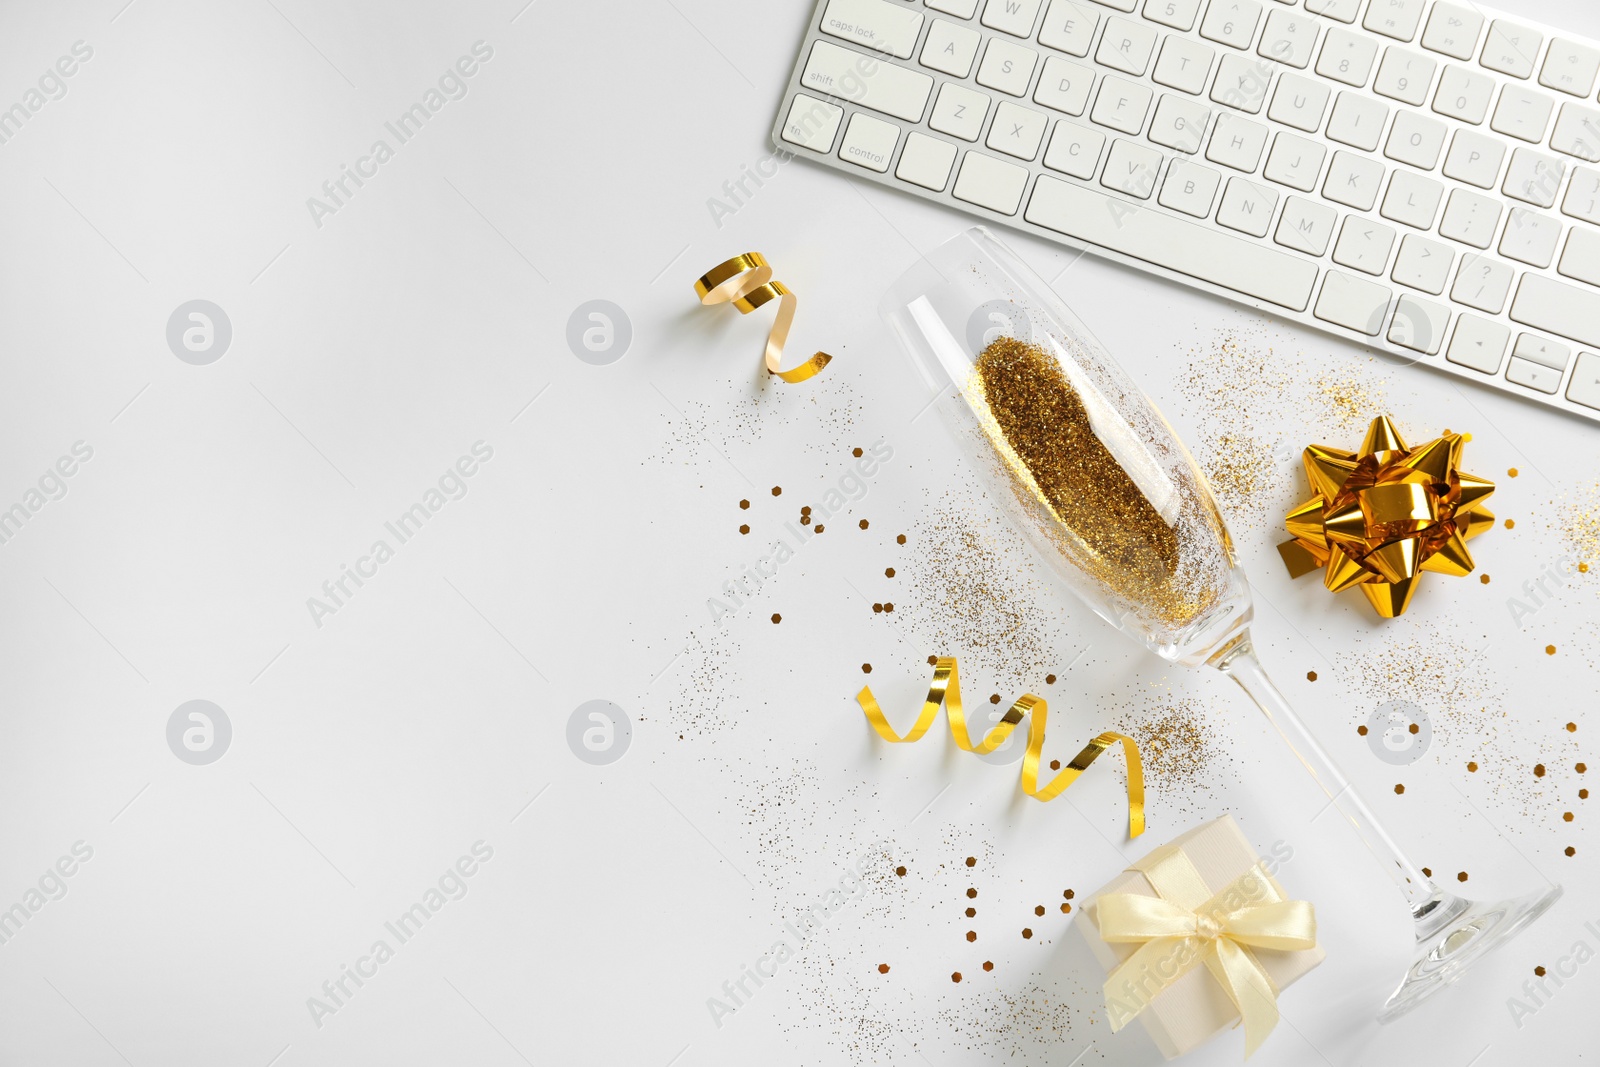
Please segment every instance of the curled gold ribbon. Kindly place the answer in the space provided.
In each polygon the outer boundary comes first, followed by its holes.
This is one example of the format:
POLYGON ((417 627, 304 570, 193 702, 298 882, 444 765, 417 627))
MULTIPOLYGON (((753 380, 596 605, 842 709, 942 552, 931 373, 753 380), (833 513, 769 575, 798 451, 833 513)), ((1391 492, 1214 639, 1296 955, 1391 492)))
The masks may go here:
POLYGON ((748 314, 775 299, 779 301, 777 314, 765 345, 764 360, 767 371, 790 384, 803 381, 819 373, 833 358, 820 350, 803 363, 788 370, 780 370, 783 351, 797 310, 797 297, 780 282, 773 280, 773 271, 763 255, 749 251, 717 265, 697 280, 694 288, 702 304, 707 307, 730 302, 742 314, 748 314))
POLYGON ((1187 855, 1169 844, 1132 866, 1144 874, 1159 896, 1126 893, 1106 894, 1096 901, 1099 934, 1107 942, 1138 942, 1141 946, 1111 972, 1103 986, 1113 1033, 1132 1021, 1162 992, 1195 966, 1203 963, 1239 1011, 1245 1030, 1247 1059, 1278 1023, 1277 987, 1251 950, 1306 950, 1316 948, 1316 921, 1311 903, 1285 899, 1257 865, 1245 871, 1220 891, 1213 894, 1187 855))
POLYGON ((1145 830, 1143 763, 1135 739, 1109 730, 1092 739, 1058 775, 1041 788, 1039 784, 1040 758, 1046 732, 1048 709, 1046 699, 1030 694, 1022 695, 980 742, 973 743, 962 706, 956 658, 943 656, 936 660, 932 684, 916 722, 904 736, 896 735, 868 686, 861 689, 856 698, 877 736, 890 743, 912 743, 926 735, 942 706, 946 709, 952 736, 960 749, 982 756, 994 752, 1024 718, 1029 718, 1028 741, 1021 774, 1021 785, 1025 794, 1043 802, 1052 800, 1076 781, 1095 759, 1117 742, 1121 743, 1127 764, 1130 837, 1139 837, 1145 830))

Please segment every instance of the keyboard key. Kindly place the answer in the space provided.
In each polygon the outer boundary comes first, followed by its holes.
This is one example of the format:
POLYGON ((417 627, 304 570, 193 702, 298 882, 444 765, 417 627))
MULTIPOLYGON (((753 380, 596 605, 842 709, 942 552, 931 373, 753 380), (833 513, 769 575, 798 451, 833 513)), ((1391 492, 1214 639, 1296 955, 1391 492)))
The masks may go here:
POLYGON ((1389 111, 1387 105, 1350 92, 1341 92, 1336 99, 1326 132, 1328 137, 1341 143, 1370 152, 1377 148, 1389 111))
POLYGON ((1510 332, 1504 325, 1469 314, 1460 314, 1447 354, 1447 359, 1451 362, 1468 367, 1490 375, 1497 373, 1506 350, 1510 332))
POLYGON ((962 18, 970 18, 975 14, 978 4, 978 0, 925 0, 926 5, 930 8, 962 18))
POLYGON ((991 38, 985 50, 976 79, 979 84, 1019 97, 1025 94, 1038 59, 1038 52, 1001 38, 991 38))
POLYGON ((1245 49, 1249 47, 1262 11, 1262 5, 1254 0, 1212 0, 1199 30, 1201 37, 1239 49, 1245 49))
POLYGON ((1026 168, 1007 163, 974 151, 967 151, 952 191, 954 197, 1006 215, 1015 215, 1030 176, 1026 168))
POLYGON ((1402 41, 1410 41, 1415 35, 1425 5, 1423 0, 1371 0, 1366 16, 1363 20, 1363 27, 1374 32, 1402 41))
POLYGON ((1158 35, 1156 29, 1146 23, 1114 17, 1108 20, 1095 57, 1097 64, 1137 76, 1142 76, 1148 68, 1158 35))
POLYGON ((1527 28, 1496 19, 1491 25, 1486 43, 1479 61, 1482 66, 1518 78, 1527 78, 1532 73, 1535 59, 1542 45, 1542 34, 1527 28))
POLYGON ((922 27, 925 16, 902 5, 883 0, 829 0, 820 25, 823 32, 902 59, 910 57, 922 27))
POLYGON ((1562 255, 1558 270, 1563 275, 1600 287, 1600 232, 1583 227, 1574 227, 1562 255))
POLYGON ((839 154, 840 158, 857 165, 881 173, 887 171, 899 138, 900 128, 892 123, 871 117, 862 113, 856 113, 851 119, 842 142, 839 154))
POLYGON ((1519 208, 1512 208, 1498 248, 1500 255, 1542 269, 1551 265, 1563 230, 1562 224, 1552 216, 1519 208))
POLYGON ((1159 84, 1195 95, 1199 94, 1203 89, 1216 53, 1213 49, 1198 42, 1174 34, 1168 35, 1163 43, 1151 78, 1159 84))
POLYGON ((1157 202, 1164 206, 1200 218, 1206 218, 1209 214, 1220 180, 1219 172, 1181 158, 1172 160, 1157 202))
POLYGON ((1055 56, 1048 56, 1034 95, 1035 102, 1058 111, 1075 116, 1082 115, 1086 107, 1094 77, 1094 68, 1055 56))
POLYGON ((1049 120, 1044 114, 1009 101, 1002 101, 998 106, 986 142, 988 147, 1023 160, 1033 160, 1047 129, 1049 120))
POLYGON ((981 34, 967 27, 942 19, 934 19, 930 27, 920 57, 920 63, 924 66, 964 79, 970 74, 981 40, 981 34))
POLYGON ((1557 158, 1524 148, 1518 148, 1513 151, 1502 190, 1505 194, 1519 200, 1542 207, 1552 206, 1564 176, 1565 163, 1557 158))
POLYGON ((1556 151, 1591 162, 1600 160, 1600 111, 1572 103, 1564 103, 1558 116, 1555 127, 1550 138, 1550 147, 1556 151))
POLYGON ((946 83, 941 88, 929 119, 929 124, 932 129, 952 135, 968 141, 976 141, 980 133, 991 98, 985 94, 955 83, 946 83))
POLYGON ((1245 56, 1229 53, 1223 55, 1210 95, 1211 100, 1250 114, 1259 113, 1264 102, 1269 80, 1258 67, 1258 63, 1245 56))
POLYGON ((1590 47, 1560 38, 1553 38, 1539 77, 1539 83, 1546 87, 1580 97, 1588 97, 1594 88, 1597 73, 1600 73, 1600 52, 1590 47))
POLYGON ((1152 91, 1146 86, 1109 75, 1102 78, 1101 86, 1090 117, 1095 122, 1129 134, 1137 134, 1141 129, 1153 95, 1152 91))
POLYGON ((1211 214, 1211 205, 1216 199, 1216 191, 1223 177, 1208 166, 1201 166, 1188 160, 1174 160, 1166 170, 1166 181, 1162 183, 1162 195, 1156 199, 1163 207, 1202 219, 1211 214))
POLYGON ((1034 24, 1042 4, 1042 0, 987 0, 981 20, 981 25, 1023 38, 1031 37, 1034 24))
POLYGON ((1378 44, 1370 36, 1335 28, 1327 33, 1316 67, 1316 72, 1323 77, 1332 79, 1357 87, 1363 86, 1367 80, 1377 53, 1378 44))
POLYGON ((1278 81, 1268 113, 1270 119, 1306 132, 1316 132, 1319 128, 1331 94, 1330 89, 1323 83, 1297 74, 1285 73, 1278 81))
POLYGON ((1346 23, 1353 23, 1359 11, 1362 0, 1306 0, 1305 5, 1307 10, 1314 14, 1322 15, 1346 23))
POLYGON ((1451 192, 1438 230, 1442 236, 1479 248, 1488 248, 1493 239, 1501 212, 1501 200, 1458 189, 1451 192))
POLYGON ((1450 299, 1492 314, 1499 314, 1504 308, 1516 272, 1509 265, 1474 254, 1465 254, 1452 291, 1450 299))
POLYGON ((1450 246, 1415 234, 1407 234, 1403 239, 1390 277, 1396 282, 1435 295, 1443 292, 1454 258, 1454 251, 1450 246))
POLYGON ((1206 159, 1248 173, 1253 172, 1259 163, 1268 135, 1268 127, 1224 111, 1218 116, 1206 152, 1206 159))
POLYGON ((1431 229, 1444 193, 1444 187, 1441 183, 1409 171, 1397 170, 1392 178, 1380 210, 1382 217, 1422 230, 1431 229))
POLYGON ((1329 269, 1326 275, 1314 312, 1316 317, 1370 336, 1379 335, 1387 318, 1388 306, 1393 294, 1389 287, 1329 269))
POLYGON ((1220 225, 1259 237, 1266 235, 1277 203, 1278 193, 1268 188, 1240 178, 1230 178, 1217 213, 1216 220, 1220 225))
POLYGON ((785 141, 825 154, 829 153, 843 116, 843 109, 802 93, 796 93, 784 123, 782 136, 785 141))
POLYGON ((814 45, 801 80, 804 86, 816 91, 848 99, 858 105, 912 122, 919 122, 932 90, 933 79, 927 75, 888 63, 873 61, 854 51, 819 40, 814 45))
POLYGON ((1163 94, 1157 105, 1156 112, 1146 136, 1153 142, 1191 155, 1197 153, 1204 138, 1209 116, 1209 109, 1193 101, 1171 94, 1163 94))
POLYGON ((1392 46, 1385 50, 1373 87, 1377 94, 1415 106, 1424 105, 1437 65, 1436 61, 1428 57, 1392 46))
POLYGON ((1505 378, 1514 383, 1547 394, 1554 394, 1559 387, 1562 373, 1540 364, 1514 355, 1508 362, 1505 378))
POLYGON ((1046 151, 1043 162, 1049 168, 1086 180, 1092 178, 1097 166, 1107 138, 1101 133, 1088 127, 1064 121, 1058 121, 1049 146, 1046 151))
POLYGON ((1386 168, 1374 159, 1343 151, 1335 151, 1328 174, 1324 182, 1323 195, 1330 200, 1363 211, 1369 211, 1376 202, 1386 168))
POLYGON ((1039 31, 1038 40, 1041 45, 1079 57, 1087 57, 1100 14, 1091 8, 1068 0, 1051 0, 1050 5, 1039 31))
POLYGON ((1519 335, 1513 350, 1515 356, 1532 361, 1557 371, 1565 371, 1571 356, 1571 350, 1566 346, 1536 335, 1524 333, 1519 335))
POLYGON ((1026 212, 1027 220, 1072 237, 1296 312, 1306 309, 1318 272, 1315 264, 1291 254, 1158 212, 1145 210, 1129 214, 1124 203, 1097 192, 1047 177, 1040 177, 1026 212))
POLYGON ((908 136, 895 173, 899 179, 936 191, 942 191, 946 184, 957 153, 957 148, 947 142, 913 130, 908 136))
POLYGON ((1143 11, 1144 18, 1186 33, 1192 29, 1202 0, 1146 0, 1143 11))
POLYGON ((1345 220, 1333 253, 1334 262, 1377 276, 1382 276, 1397 232, 1386 225, 1349 215, 1345 220))
POLYGON ((1257 49, 1258 54, 1299 69, 1303 69, 1310 63, 1319 27, 1315 21, 1281 8, 1275 8, 1268 15, 1267 22, 1257 49))
POLYGON ((1397 300, 1394 316, 1386 336, 1390 342, 1427 355, 1437 355, 1447 333, 1450 310, 1445 305, 1404 294, 1397 300))
POLYGON ((1578 357, 1566 395, 1569 400, 1593 409, 1600 410, 1600 355, 1590 352, 1581 352, 1578 357))
POLYGON ((1563 200, 1561 210, 1566 215, 1600 225, 1600 173, 1586 168, 1575 168, 1572 181, 1563 200))
POLYGON ((1476 125, 1481 123, 1487 114, 1495 83, 1488 75, 1452 65, 1446 65, 1435 95, 1433 111, 1476 125))
POLYGON ((1122 12, 1131 13, 1135 11, 1138 5, 1138 0, 1095 0, 1095 2, 1122 12))
POLYGON ((1443 173, 1448 177, 1487 189, 1495 188, 1506 150, 1504 141, 1461 129, 1454 137, 1444 163, 1443 173))
POLYGON ((1471 8, 1452 3, 1437 2, 1434 6, 1423 34, 1421 43, 1424 48, 1462 60, 1472 60, 1484 20, 1482 15, 1471 8))
POLYGON ((1505 85, 1490 124, 1493 130, 1533 143, 1542 141, 1553 106, 1553 100, 1547 96, 1515 85, 1505 85))
POLYGON ((1448 130, 1445 124, 1415 111, 1402 109, 1396 115, 1384 152, 1387 157, 1429 171, 1437 165, 1448 130))
POLYGON ((1327 149, 1323 145, 1289 133, 1279 133, 1275 139, 1263 173, 1266 178, 1305 192, 1315 190, 1327 149))
POLYGON ((1143 199, 1148 199, 1155 191, 1163 158, 1160 152, 1137 143, 1119 138, 1114 140, 1100 181, 1103 186, 1143 199))
POLYGON ((1292 196, 1287 199, 1274 236, 1275 243, 1319 258, 1327 251, 1337 219, 1337 212, 1324 204, 1292 196))

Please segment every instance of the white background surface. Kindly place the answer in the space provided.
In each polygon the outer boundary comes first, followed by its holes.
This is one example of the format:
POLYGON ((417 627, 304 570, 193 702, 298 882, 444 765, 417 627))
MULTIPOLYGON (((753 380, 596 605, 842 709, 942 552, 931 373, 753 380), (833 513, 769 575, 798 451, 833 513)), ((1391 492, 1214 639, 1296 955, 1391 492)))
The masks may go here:
MULTIPOLYGON (((834 1063, 1149 1063, 1136 1033, 1110 1037, 1058 903, 1066 886, 1086 896, 1132 858, 1204 818, 1231 809, 1256 844, 1292 843, 1284 883, 1316 903, 1329 961, 1283 997, 1284 1022, 1255 1063, 1567 1063, 1587 1055, 1600 964, 1586 963, 1519 1029, 1506 1006, 1534 969, 1600 940, 1594 846, 1570 764, 1592 750, 1597 605, 1592 584, 1570 590, 1518 630, 1503 598, 1565 552, 1548 503, 1595 480, 1596 429, 1309 336, 1295 337, 1217 302, 1019 237, 1014 239, 1189 436, 1203 415, 1179 384, 1203 374, 1220 329, 1266 336, 1299 378, 1362 360, 1404 427, 1471 429, 1468 467, 1502 482, 1493 510, 1522 520, 1473 544, 1494 585, 1438 579, 1404 619, 1380 631, 1362 605, 1284 577, 1269 513, 1301 493, 1293 461, 1270 508, 1232 517, 1241 555, 1257 585, 1263 658, 1416 858, 1486 899, 1560 880, 1568 894, 1535 928, 1445 997, 1386 1029, 1370 1021, 1408 955, 1403 904, 1313 787, 1222 679, 1165 669, 1049 589, 1035 599, 1058 657, 1051 753, 1065 759, 1123 710, 1191 697, 1234 739, 1234 773, 1190 797, 1153 793, 1150 835, 1128 843, 1119 771, 1098 767, 1050 806, 1018 798, 1015 772, 954 753, 946 735, 890 751, 872 742, 853 700, 862 664, 898 722, 921 697, 929 652, 961 654, 972 702, 1043 681, 999 678, 978 649, 929 646, 912 613, 874 615, 864 600, 913 594, 876 576, 916 554, 891 543, 953 495, 959 464, 873 309, 880 292, 918 256, 966 224, 958 216, 792 162, 719 226, 707 202, 771 151, 764 139, 809 6, 721 2, 360 4, 116 0, 7 7, 0 19, 0 102, 9 105, 79 39, 94 55, 0 152, 0 506, 11 506, 80 439, 94 455, 0 552, 0 907, 10 907, 78 840, 94 854, 0 951, 0 1064, 834 1063), (1501 729, 1439 746, 1398 777, 1355 733, 1385 684, 1362 670, 1386 643, 1435 637, 1475 650, 1501 729), (814 383, 783 388, 757 369, 764 321, 697 307, 689 286, 711 264, 753 247, 803 299, 796 344, 838 357, 814 383), (867 493, 718 631, 705 604, 878 437, 895 449, 867 493), (911 873, 880 878, 719 1028, 706 1005, 877 840, 911 873), (480 39, 494 57, 335 214, 314 224, 307 202, 480 39), (315 625, 306 604, 480 440, 494 458, 337 612, 315 625), (494 858, 321 1027, 306 1004, 480 840, 494 858), (580 363, 564 341, 572 309, 595 297, 617 302, 632 320, 632 347, 611 367, 580 363), (173 308, 200 297, 226 309, 234 340, 209 367, 175 359, 163 334, 173 308), (565 742, 571 710, 598 697, 631 716, 632 747, 609 767, 585 765, 565 742), (168 716, 192 698, 225 708, 234 738, 220 762, 191 767, 166 746, 168 716), (1485 744, 1506 762, 1559 766, 1533 805, 1461 769, 1485 744), (981 885, 978 946, 964 941, 968 884, 981 885)), ((1600 37, 1593 9, 1576 1, 1528 5, 1527 15, 1600 37)), ((1190 1057, 1198 1065, 1237 1062, 1235 1033, 1190 1057)), ((1307 423, 1285 415, 1280 439, 1304 445, 1307 423)))

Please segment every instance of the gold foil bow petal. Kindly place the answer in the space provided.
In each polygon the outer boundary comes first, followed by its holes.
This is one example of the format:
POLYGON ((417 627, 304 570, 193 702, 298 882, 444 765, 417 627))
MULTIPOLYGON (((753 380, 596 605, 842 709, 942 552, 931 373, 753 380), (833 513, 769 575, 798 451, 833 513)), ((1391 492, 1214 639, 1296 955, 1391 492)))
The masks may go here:
POLYGON ((780 282, 773 280, 773 270, 761 253, 749 252, 732 258, 716 266, 696 281, 695 290, 702 304, 708 306, 731 302, 741 314, 748 314, 775 299, 779 301, 778 310, 765 346, 764 360, 767 371, 790 384, 803 381, 819 373, 833 358, 820 350, 802 364, 788 370, 780 370, 783 351, 797 310, 797 297, 780 282))
POLYGON ((1475 567, 1465 542, 1494 526, 1494 516, 1483 504, 1495 489, 1491 482, 1459 470, 1466 435, 1448 433, 1415 448, 1408 447, 1388 416, 1374 418, 1358 453, 1316 444, 1305 449, 1302 460, 1314 497, 1290 510, 1284 523, 1292 538, 1278 547, 1292 578, 1323 568, 1325 587, 1335 593, 1358 586, 1381 618, 1393 618, 1406 611, 1424 571, 1463 577, 1475 567))
POLYGON ((1096 902, 1099 931, 1105 942, 1141 943, 1139 948, 1109 974, 1104 987, 1112 1031, 1116 1032, 1139 1015, 1158 995, 1199 963, 1205 965, 1239 1011, 1245 1030, 1247 1059, 1273 1030, 1279 1018, 1276 985, 1257 960, 1253 949, 1288 951, 1316 948, 1316 919, 1311 903, 1284 899, 1257 864, 1213 895, 1187 855, 1179 848, 1167 845, 1133 866, 1143 872, 1160 896, 1115 893, 1099 897, 1096 902))
POLYGON ((1128 767, 1129 837, 1139 837, 1145 829, 1143 769, 1138 745, 1130 736, 1108 731, 1094 737, 1062 771, 1041 788, 1039 784, 1039 766, 1047 728, 1048 706, 1045 699, 1028 693, 1019 698, 979 743, 972 740, 960 697, 957 659, 943 656, 936 660, 932 684, 916 722, 904 736, 896 734, 868 687, 863 687, 856 697, 877 736, 890 743, 913 743, 925 735, 933 723, 941 706, 945 708, 954 740, 961 750, 980 755, 992 753, 1002 745, 1024 718, 1029 718, 1028 740, 1021 773, 1022 792, 1043 802, 1052 800, 1072 784, 1102 753, 1120 741, 1128 767))

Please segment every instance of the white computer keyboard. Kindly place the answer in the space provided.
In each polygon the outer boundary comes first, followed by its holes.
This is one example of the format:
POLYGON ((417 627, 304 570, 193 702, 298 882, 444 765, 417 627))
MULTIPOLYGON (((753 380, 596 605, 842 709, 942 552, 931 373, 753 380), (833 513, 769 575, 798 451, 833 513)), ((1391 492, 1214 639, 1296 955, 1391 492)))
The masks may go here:
POLYGON ((772 134, 778 148, 1058 241, 1589 419, 1600 421, 1600 43, 1464 2, 1407 0, 818 0, 772 134))

